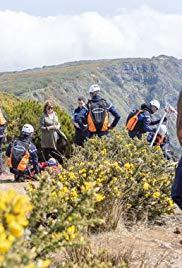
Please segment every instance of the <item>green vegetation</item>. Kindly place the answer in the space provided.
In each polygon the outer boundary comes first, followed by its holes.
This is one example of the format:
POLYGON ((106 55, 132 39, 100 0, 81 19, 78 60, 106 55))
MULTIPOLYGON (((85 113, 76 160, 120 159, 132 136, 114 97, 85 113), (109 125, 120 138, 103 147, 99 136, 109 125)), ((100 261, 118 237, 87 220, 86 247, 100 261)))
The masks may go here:
MULTIPOLYGON (((34 141, 37 147, 40 148, 40 140, 41 136, 40 125, 40 119, 42 115, 43 109, 43 104, 37 101, 33 100, 21 100, 13 96, 6 94, 2 94, 0 95, 2 102, 2 107, 5 112, 8 121, 7 134, 7 139, 9 143, 13 138, 18 136, 23 125, 26 123, 33 124, 35 131, 34 141)), ((69 116, 65 111, 58 106, 54 107, 58 115, 61 125, 61 129, 65 134, 68 139, 70 145, 73 137, 74 130, 71 118, 69 116)))
POLYGON ((95 252, 89 242, 89 232, 103 232, 117 228, 119 219, 123 219, 126 225, 145 220, 153 221, 159 216, 172 213, 174 209, 172 200, 170 198, 170 187, 174 169, 171 163, 163 158, 160 148, 151 148, 143 141, 130 139, 125 131, 121 132, 113 132, 111 138, 93 138, 86 142, 84 148, 75 148, 72 156, 69 160, 66 167, 59 172, 55 170, 48 169, 38 177, 38 184, 30 183, 27 188, 28 200, 12 192, 1 195, 0 204, 0 237, 4 242, 0 247, 0 262, 5 268, 9 268, 23 264, 21 267, 48 267, 49 263, 48 258, 57 267, 99 267, 129 267, 128 260, 124 253, 115 257, 104 251, 95 252), (55 252, 66 253, 61 260, 56 262, 52 256, 55 252), (29 224, 26 218, 27 212, 29 212, 29 224), (22 210, 22 202, 26 203, 22 210), (24 234, 24 228, 28 225, 27 229, 24 234), (43 264, 38 266, 38 262, 43 264))

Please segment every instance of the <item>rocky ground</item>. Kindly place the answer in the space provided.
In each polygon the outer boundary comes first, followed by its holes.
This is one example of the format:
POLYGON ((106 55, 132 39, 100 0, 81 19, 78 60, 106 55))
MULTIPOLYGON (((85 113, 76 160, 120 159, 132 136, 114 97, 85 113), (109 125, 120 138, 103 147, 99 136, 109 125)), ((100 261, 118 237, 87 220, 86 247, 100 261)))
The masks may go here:
MULTIPOLYGON (((157 223, 152 225, 148 225, 145 223, 141 223, 129 229, 125 227, 122 221, 116 231, 98 234, 99 235, 91 235, 91 242, 95 250, 98 251, 102 248, 104 248, 110 252, 114 256, 126 254, 126 258, 129 259, 130 265, 133 268, 137 267, 141 267, 182 268, 182 213, 177 208, 175 215, 163 217, 157 223)), ((13 176, 7 173, 0 176, 0 189, 2 190, 13 189, 22 194, 25 194, 25 187, 27 184, 27 182, 13 182, 13 176)))

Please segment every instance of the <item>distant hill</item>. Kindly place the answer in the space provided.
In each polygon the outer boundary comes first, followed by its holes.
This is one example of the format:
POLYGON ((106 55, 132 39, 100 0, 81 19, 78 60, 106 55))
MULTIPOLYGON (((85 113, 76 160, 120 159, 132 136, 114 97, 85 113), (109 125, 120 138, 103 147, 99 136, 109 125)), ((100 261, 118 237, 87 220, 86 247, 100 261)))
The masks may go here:
POLYGON ((52 98, 70 113, 72 112, 76 104, 76 100, 79 95, 83 95, 88 97, 88 88, 93 83, 97 83, 101 86, 104 97, 115 105, 121 113, 123 122, 125 121, 127 114, 132 108, 140 106, 141 103, 155 98, 161 101, 162 107, 168 102, 175 107, 179 93, 182 88, 182 60, 162 55, 161 56, 150 58, 135 58, 107 60, 84 61, 62 64, 57 66, 53 66, 33 69, 20 72, 0 73, 0 91, 5 92, 12 93, 21 98, 29 98, 43 101, 48 98, 52 98))

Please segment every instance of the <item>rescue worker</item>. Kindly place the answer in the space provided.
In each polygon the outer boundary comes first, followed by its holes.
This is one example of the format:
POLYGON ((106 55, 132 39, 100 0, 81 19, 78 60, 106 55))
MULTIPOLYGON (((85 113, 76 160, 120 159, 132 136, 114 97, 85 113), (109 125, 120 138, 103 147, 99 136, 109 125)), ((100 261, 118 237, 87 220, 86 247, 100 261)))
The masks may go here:
POLYGON ((96 84, 92 84, 89 89, 89 93, 91 98, 88 102, 87 104, 87 108, 88 110, 83 121, 83 123, 88 125, 88 138, 90 138, 94 135, 101 137, 105 135, 108 135, 110 129, 113 129, 118 123, 120 119, 120 115, 119 114, 113 105, 109 103, 104 99, 100 96, 100 87, 96 84), (109 118, 109 114, 111 114, 114 118, 114 119, 110 125, 109 118))
MULTIPOLYGON (((161 150, 162 149, 164 157, 168 160, 169 160, 173 157, 172 152, 170 147, 171 147, 166 125, 162 124, 159 129, 158 133, 155 140, 153 144, 153 146, 160 146, 161 150)), ((152 142, 157 129, 154 129, 153 132, 150 132, 147 137, 147 141, 151 144, 151 142, 152 142)))
POLYGON ((32 125, 28 124, 25 124, 22 128, 21 132, 20 137, 11 142, 8 147, 6 151, 6 156, 8 156, 8 165, 10 169, 10 172, 14 174, 17 181, 25 177, 31 177, 32 174, 36 174, 39 173, 39 167, 37 151, 36 147, 32 142, 32 137, 34 133, 34 129, 32 125))
MULTIPOLYGON (((167 134, 167 129, 166 125, 162 124, 160 127, 157 135, 153 145, 156 146, 160 146, 161 148, 166 145, 167 142, 169 142, 169 138, 167 134)), ((147 139, 148 142, 151 143, 153 139, 156 132, 156 129, 152 129, 154 130, 148 134, 147 139)))
MULTIPOLYGON (((128 130, 128 133, 131 138, 135 138, 136 137, 140 139, 141 139, 143 134, 149 132, 153 132, 152 126, 160 123, 160 119, 158 120, 152 121, 152 114, 154 114, 160 109, 160 105, 159 101, 155 100, 151 100, 149 104, 142 104, 140 110, 135 110, 130 113, 128 117, 126 122, 126 126, 128 130), (135 120, 133 125, 130 124, 131 120, 135 117, 135 120)), ((165 118, 164 122, 168 119, 166 118, 165 118)))
POLYGON ((86 139, 87 135, 87 125, 85 125, 83 124, 83 120, 85 116, 86 115, 88 110, 86 106, 86 102, 84 97, 80 96, 79 98, 78 96, 78 107, 74 110, 73 121, 75 129, 74 143, 77 145, 82 146, 83 146, 84 140, 86 139))

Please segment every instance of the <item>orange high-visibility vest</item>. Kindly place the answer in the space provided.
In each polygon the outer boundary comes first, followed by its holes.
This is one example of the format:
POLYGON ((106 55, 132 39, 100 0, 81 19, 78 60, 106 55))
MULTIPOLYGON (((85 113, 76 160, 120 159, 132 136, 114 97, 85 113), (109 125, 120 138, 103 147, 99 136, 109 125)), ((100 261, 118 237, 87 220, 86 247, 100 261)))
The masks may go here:
MULTIPOLYGON (((91 114, 91 112, 89 112, 87 118, 88 130, 91 132, 97 132, 97 130, 93 121, 91 114)), ((107 111, 102 127, 100 131, 108 131, 109 121, 109 115, 107 111)))

